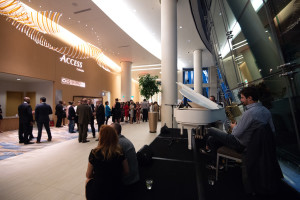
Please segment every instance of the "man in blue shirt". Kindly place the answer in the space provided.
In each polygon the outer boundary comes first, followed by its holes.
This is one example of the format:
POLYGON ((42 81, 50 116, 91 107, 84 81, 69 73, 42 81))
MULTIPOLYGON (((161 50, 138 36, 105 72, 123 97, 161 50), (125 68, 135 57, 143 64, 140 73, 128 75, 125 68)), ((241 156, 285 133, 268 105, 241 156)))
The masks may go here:
POLYGON ((207 141, 207 149, 211 149, 214 154, 217 150, 220 146, 226 146, 240 152, 243 151, 249 142, 252 134, 255 128, 257 123, 269 124, 273 132, 275 132, 275 130, 270 111, 259 102, 258 103, 259 97, 259 92, 257 88, 253 87, 247 87, 240 90, 241 99, 241 103, 246 106, 246 110, 243 114, 238 124, 234 123, 231 124, 232 132, 231 134, 227 134, 227 133, 215 128, 209 128, 208 133, 209 137, 207 141))

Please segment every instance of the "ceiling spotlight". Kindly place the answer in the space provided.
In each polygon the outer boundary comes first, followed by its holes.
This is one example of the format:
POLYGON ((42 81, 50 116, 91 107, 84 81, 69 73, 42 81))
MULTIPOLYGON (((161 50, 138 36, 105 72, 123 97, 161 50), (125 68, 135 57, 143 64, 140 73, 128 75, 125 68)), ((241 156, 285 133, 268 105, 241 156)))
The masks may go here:
POLYGON ((179 26, 180 29, 182 29, 182 26, 179 26))
POLYGON ((71 19, 69 16, 69 21, 71 19))
POLYGON ((22 79, 18 78, 16 80, 20 81, 22 79))

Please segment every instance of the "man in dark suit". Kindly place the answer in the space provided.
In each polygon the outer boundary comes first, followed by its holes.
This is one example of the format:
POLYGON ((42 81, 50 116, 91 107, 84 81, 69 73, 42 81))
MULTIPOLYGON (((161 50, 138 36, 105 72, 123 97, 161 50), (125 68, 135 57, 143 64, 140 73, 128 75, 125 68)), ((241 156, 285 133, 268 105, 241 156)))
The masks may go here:
POLYGON ((64 113, 63 108, 63 101, 59 101, 59 104, 57 104, 55 109, 56 109, 55 115, 57 115, 57 118, 56 127, 63 127, 61 126, 62 122, 63 114, 64 113))
POLYGON ((87 99, 85 98, 82 99, 82 104, 78 105, 76 111, 77 116, 78 115, 79 133, 79 139, 78 137, 79 142, 85 143, 90 141, 86 139, 87 137, 88 124, 89 124, 91 119, 92 113, 92 111, 90 107, 87 103, 87 99))
POLYGON ((92 104, 92 100, 90 99, 88 99, 87 102, 90 107, 92 113, 90 117, 90 124, 93 136, 94 139, 95 137, 95 130, 94 123, 95 109, 94 104, 92 104))
POLYGON ((76 133, 76 131, 74 131, 75 121, 76 115, 75 111, 74 106, 75 105, 73 101, 72 101, 68 103, 70 104, 68 105, 70 105, 68 109, 68 113, 69 127, 69 133, 76 133))
POLYGON ((97 101, 96 104, 96 118, 98 126, 98 133, 99 133, 101 126, 104 124, 105 120, 105 111, 104 106, 102 101, 97 101))
POLYGON ((29 144, 33 144, 33 143, 29 141, 29 137, 31 129, 32 124, 33 126, 33 121, 32 108, 30 104, 30 98, 28 97, 24 97, 24 103, 18 106, 19 124, 19 143, 29 144))
POLYGON ((35 119, 37 123, 38 131, 38 135, 36 143, 40 143, 42 132, 43 124, 47 132, 48 137, 48 141, 51 141, 52 139, 51 133, 49 125, 50 120, 49 115, 52 114, 52 109, 50 105, 46 104, 46 99, 45 97, 41 97, 40 100, 40 104, 37 105, 35 109, 35 119))

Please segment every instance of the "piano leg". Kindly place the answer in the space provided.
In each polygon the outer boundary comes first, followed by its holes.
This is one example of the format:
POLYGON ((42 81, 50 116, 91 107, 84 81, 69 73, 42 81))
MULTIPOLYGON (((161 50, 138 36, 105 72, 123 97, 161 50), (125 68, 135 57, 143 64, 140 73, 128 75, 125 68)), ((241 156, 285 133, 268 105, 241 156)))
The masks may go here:
POLYGON ((180 135, 183 135, 184 131, 184 127, 186 127, 188 135, 188 149, 191 150, 192 150, 192 141, 191 143, 192 138, 192 134, 191 131, 192 133, 192 128, 196 127, 195 126, 191 126, 184 124, 185 125, 181 124, 181 130, 180 135))
POLYGON ((191 150, 192 150, 192 145, 191 143, 192 137, 191 138, 192 133, 191 135, 192 130, 189 128, 187 129, 188 133, 188 149, 191 150))

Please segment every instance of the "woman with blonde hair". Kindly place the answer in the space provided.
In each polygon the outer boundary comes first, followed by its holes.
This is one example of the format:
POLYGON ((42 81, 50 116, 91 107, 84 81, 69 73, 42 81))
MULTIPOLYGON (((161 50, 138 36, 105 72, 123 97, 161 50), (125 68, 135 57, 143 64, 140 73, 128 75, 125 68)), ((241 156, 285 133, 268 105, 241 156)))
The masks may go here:
POLYGON ((127 160, 124 155, 121 148, 118 143, 119 143, 118 135, 114 128, 110 126, 106 125, 102 125, 100 129, 98 146, 90 151, 88 166, 86 174, 87 181, 86 188, 86 197, 88 200, 99 199, 110 199, 112 200, 121 198, 120 193, 121 193, 122 179, 123 176, 129 173, 129 169, 127 160))

